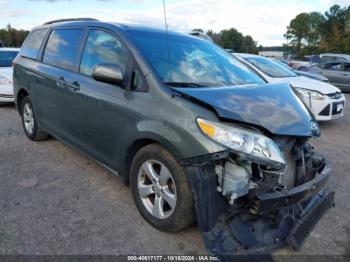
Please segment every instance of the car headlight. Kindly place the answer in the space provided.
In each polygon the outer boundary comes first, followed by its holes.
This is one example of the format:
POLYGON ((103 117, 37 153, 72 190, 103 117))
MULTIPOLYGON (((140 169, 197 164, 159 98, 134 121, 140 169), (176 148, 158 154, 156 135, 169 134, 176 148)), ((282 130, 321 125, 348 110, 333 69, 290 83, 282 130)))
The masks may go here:
POLYGON ((296 88, 297 91, 301 94, 304 99, 307 99, 307 102, 310 98, 313 99, 322 101, 326 99, 326 97, 322 94, 316 91, 312 91, 307 89, 300 88, 296 88))
POLYGON ((1 77, 0 75, 0 85, 9 85, 13 82, 11 80, 5 77, 1 77))
POLYGON ((231 126, 198 118, 197 119, 197 123, 202 132, 211 139, 229 148, 240 155, 244 157, 248 160, 255 161, 258 163, 274 166, 276 168, 281 169, 285 168, 286 163, 282 154, 274 141, 267 137, 258 133, 238 127, 231 126))

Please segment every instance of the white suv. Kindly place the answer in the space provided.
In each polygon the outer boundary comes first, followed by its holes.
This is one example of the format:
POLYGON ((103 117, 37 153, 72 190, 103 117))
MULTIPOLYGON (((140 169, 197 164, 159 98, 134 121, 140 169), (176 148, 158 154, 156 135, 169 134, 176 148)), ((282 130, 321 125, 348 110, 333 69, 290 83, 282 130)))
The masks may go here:
POLYGON ((5 102, 14 102, 13 90, 12 77, 13 70, 12 69, 12 62, 13 60, 17 55, 20 49, 18 48, 0 48, 0 103, 5 102))

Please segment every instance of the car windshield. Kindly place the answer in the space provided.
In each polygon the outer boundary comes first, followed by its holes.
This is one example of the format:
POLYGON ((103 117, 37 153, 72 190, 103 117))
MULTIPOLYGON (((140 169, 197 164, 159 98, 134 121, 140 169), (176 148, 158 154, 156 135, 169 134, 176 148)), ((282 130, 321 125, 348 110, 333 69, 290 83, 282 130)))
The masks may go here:
POLYGON ((167 35, 162 32, 148 32, 136 31, 130 31, 138 47, 161 79, 168 84, 182 87, 217 86, 245 85, 250 84, 261 84, 265 82, 247 67, 225 51, 217 46, 209 42, 195 37, 172 34, 167 35))
POLYGON ((16 51, 0 51, 0 67, 12 67, 12 63, 13 59, 17 56, 18 52, 16 51))
POLYGON ((280 64, 270 59, 262 57, 256 56, 251 57, 245 58, 248 62, 252 64, 260 70, 267 75, 271 77, 278 78, 291 77, 295 77, 298 75, 297 74, 287 67, 280 64))

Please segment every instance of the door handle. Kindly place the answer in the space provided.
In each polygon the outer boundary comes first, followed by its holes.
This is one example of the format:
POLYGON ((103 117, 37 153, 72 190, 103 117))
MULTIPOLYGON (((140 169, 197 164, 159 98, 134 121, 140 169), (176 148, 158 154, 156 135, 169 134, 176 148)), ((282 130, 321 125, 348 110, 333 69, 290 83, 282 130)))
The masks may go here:
POLYGON ((69 89, 74 92, 78 91, 80 90, 80 86, 79 82, 75 81, 70 84, 69 85, 69 89))
POLYGON ((58 87, 65 88, 67 84, 67 82, 66 82, 64 77, 62 76, 60 77, 58 77, 60 78, 56 80, 56 84, 58 87))

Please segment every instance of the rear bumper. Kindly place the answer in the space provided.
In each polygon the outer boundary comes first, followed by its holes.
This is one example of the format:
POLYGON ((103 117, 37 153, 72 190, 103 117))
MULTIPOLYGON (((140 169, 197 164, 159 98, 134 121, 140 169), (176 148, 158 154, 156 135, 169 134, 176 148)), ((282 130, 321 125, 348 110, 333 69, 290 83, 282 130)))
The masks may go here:
POLYGON ((0 88, 0 102, 14 102, 13 86, 11 85, 1 85, 0 88))
POLYGON ((0 94, 0 102, 14 102, 14 96, 12 95, 8 95, 0 94))

